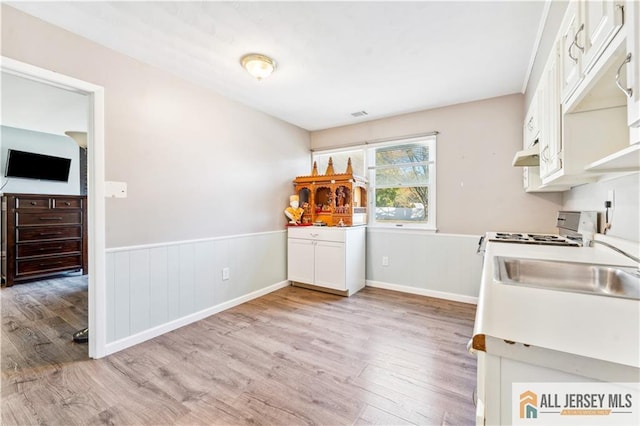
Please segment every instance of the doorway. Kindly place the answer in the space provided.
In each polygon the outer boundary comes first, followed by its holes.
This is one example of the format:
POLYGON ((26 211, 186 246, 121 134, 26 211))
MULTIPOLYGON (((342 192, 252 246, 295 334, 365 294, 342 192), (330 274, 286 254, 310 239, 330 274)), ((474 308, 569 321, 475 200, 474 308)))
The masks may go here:
POLYGON ((100 358, 105 356, 106 334, 106 298, 105 263, 105 213, 104 190, 104 89, 99 86, 80 80, 8 58, 1 57, 1 72, 12 75, 88 96, 87 137, 87 170, 88 230, 89 239, 88 254, 88 326, 91 331, 88 346, 88 355, 92 358, 100 358))

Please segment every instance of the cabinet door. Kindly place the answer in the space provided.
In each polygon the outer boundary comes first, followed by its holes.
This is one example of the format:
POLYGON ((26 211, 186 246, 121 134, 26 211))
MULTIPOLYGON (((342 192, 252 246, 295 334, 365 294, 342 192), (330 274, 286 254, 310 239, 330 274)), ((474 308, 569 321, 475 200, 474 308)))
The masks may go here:
POLYGON ((539 173, 541 178, 543 179, 550 174, 549 169, 549 139, 548 135, 549 131, 548 118, 549 114, 548 110, 549 106, 547 72, 546 67, 542 74, 538 90, 539 101, 541 102, 539 148, 540 152, 539 157, 539 173))
POLYGON ((314 249, 315 241, 310 240, 289 238, 288 241, 288 280, 293 281, 310 284, 314 284, 314 249))
POLYGON ((547 85, 549 100, 548 133, 549 143, 549 167, 548 172, 552 173, 562 168, 562 152, 561 121, 562 117, 561 112, 560 87, 559 55, 555 55, 550 66, 548 74, 548 85, 547 85))
POLYGON ((584 26, 578 38, 578 43, 582 43, 579 39, 583 40, 583 44, 579 44, 584 48, 583 67, 587 73, 595 63, 599 56, 623 25, 624 19, 623 15, 624 11, 621 2, 608 0, 589 0, 583 2, 583 20, 584 26))
POLYGON ((523 148, 528 148, 533 146, 539 135, 539 115, 538 92, 535 93, 533 97, 525 118, 523 136, 524 134, 523 148))
MULTIPOLYGON (((628 101, 628 125, 640 129, 640 3, 636 2, 628 2, 626 15, 632 22, 628 29, 629 33, 627 41, 628 52, 632 54, 630 63, 626 65, 627 69, 627 87, 632 89, 632 94, 628 101)), ((636 137, 630 139, 631 144, 640 142, 640 138, 636 137)), ((640 131, 638 129, 637 136, 640 131)))
POLYGON ((543 180, 551 174, 562 168, 562 159, 561 120, 560 85, 559 59, 560 53, 557 48, 551 56, 543 74, 542 88, 543 104, 543 112, 541 116, 540 149, 540 176, 543 180))
POLYGON ((345 247, 344 243, 321 241, 317 241, 315 248, 315 280, 314 284, 320 286, 340 290, 347 290, 346 283, 346 272, 345 247))
POLYGON ((577 37, 581 31, 580 14, 579 4, 573 0, 569 5, 560 32, 559 44, 561 63, 561 88, 562 100, 566 100, 572 93, 582 78, 581 63, 582 58, 580 48, 575 44, 579 44, 577 37))

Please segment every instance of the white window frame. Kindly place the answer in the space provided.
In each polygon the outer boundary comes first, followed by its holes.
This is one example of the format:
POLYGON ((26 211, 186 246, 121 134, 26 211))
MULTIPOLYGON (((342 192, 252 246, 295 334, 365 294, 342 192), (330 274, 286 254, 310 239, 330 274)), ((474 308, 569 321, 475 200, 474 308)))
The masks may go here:
MULTIPOLYGON (((324 150, 315 150, 312 152, 311 163, 311 168, 315 159, 315 155, 324 155, 341 154, 347 152, 362 151, 364 164, 363 165, 363 173, 360 177, 366 178, 367 170, 367 145, 359 145, 355 146, 352 146, 340 148, 335 148, 324 150)), ((344 173, 344 170, 334 167, 334 171, 339 174, 344 173)), ((322 175, 325 173, 325 169, 321 169, 319 165, 318 174, 322 175)), ((354 174, 358 175, 357 173, 354 174)))
POLYGON ((369 186, 367 193, 368 201, 368 225, 372 227, 402 229, 416 229, 437 232, 436 221, 436 135, 428 135, 430 136, 401 139, 386 142, 368 146, 367 151, 368 176, 369 186), (429 172, 427 216, 428 220, 424 222, 390 221, 380 221, 376 220, 375 210, 376 208, 375 202, 376 198, 375 193, 376 189, 375 174, 375 150, 379 148, 408 144, 422 144, 428 147, 429 153, 429 172))
MULTIPOLYGON (((316 150, 312 152, 311 162, 313 163, 315 155, 324 155, 341 152, 363 150, 364 165, 367 175, 368 182, 367 195, 367 205, 368 226, 379 228, 406 229, 421 230, 435 232, 437 231, 436 222, 436 153, 436 134, 424 136, 408 138, 402 138, 376 143, 371 143, 360 145, 353 145, 346 147, 323 150, 316 150), (377 221, 375 217, 375 194, 376 190, 375 179, 375 150, 379 148, 407 144, 425 144, 429 150, 429 168, 428 199, 427 214, 428 220, 424 222, 390 221, 377 221)), ((318 170, 318 174, 323 174, 325 170, 318 170)))

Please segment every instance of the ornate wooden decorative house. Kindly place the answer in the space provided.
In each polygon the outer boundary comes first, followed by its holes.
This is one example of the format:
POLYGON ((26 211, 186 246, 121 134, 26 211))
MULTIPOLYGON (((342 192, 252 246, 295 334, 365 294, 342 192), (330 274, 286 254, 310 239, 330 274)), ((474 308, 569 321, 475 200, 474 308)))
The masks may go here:
POLYGON ((367 201, 366 180, 362 177, 354 175, 351 164, 351 159, 349 159, 346 171, 340 174, 336 174, 333 168, 333 162, 331 157, 324 175, 319 175, 315 161, 311 176, 299 176, 294 180, 295 192, 299 197, 300 206, 305 210, 303 217, 303 224, 320 223, 330 226, 350 226, 366 224, 366 209, 367 201))

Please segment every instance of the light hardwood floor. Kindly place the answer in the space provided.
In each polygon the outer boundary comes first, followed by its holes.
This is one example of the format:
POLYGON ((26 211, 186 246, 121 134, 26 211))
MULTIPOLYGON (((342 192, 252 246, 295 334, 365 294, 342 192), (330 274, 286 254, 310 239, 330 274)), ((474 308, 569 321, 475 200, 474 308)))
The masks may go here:
POLYGON ((54 292, 39 288, 32 292, 23 291, 27 285, 2 289, 2 425, 53 424, 233 425, 238 424, 291 425, 304 424, 333 425, 405 425, 471 425, 475 422, 472 396, 475 386, 476 359, 466 353, 466 343, 471 336, 475 306, 378 289, 367 288, 349 298, 293 287, 288 287, 100 360, 87 360, 86 346, 71 343, 71 333, 84 326, 85 311, 75 307, 78 302, 86 310, 86 280, 66 290, 63 281, 49 280, 54 292))

